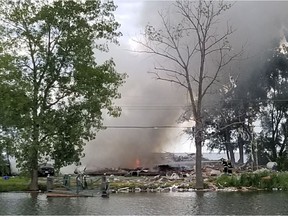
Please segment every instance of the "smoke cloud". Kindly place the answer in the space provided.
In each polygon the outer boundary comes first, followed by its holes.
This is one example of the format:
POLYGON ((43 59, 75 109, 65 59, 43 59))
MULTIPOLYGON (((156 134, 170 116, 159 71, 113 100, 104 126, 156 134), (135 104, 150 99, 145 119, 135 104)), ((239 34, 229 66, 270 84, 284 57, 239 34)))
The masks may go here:
MULTIPOLYGON (((168 83, 157 81, 153 79, 153 75, 146 72, 153 70, 155 62, 153 57, 145 56, 132 52, 131 49, 137 49, 137 46, 131 42, 131 38, 135 38, 141 32, 143 32, 145 25, 149 23, 158 26, 160 21, 157 11, 162 10, 174 1, 133 1, 117 0, 118 10, 116 17, 122 25, 121 29, 123 36, 120 40, 120 47, 112 46, 109 53, 102 56, 104 58, 113 56, 119 72, 127 73, 129 77, 126 84, 121 89, 122 99, 114 102, 121 106, 123 110, 121 117, 116 119, 106 117, 104 125, 117 126, 147 126, 176 125, 176 121, 182 111, 181 107, 187 104, 186 92, 182 89, 168 83)), ((99 132, 95 140, 90 141, 85 148, 85 157, 82 162, 89 167, 135 167, 136 160, 139 159, 142 166, 150 166, 154 163, 153 152, 164 152, 172 146, 175 146, 174 152, 180 152, 184 147, 181 137, 181 129, 125 128, 108 128, 107 130, 99 132)), ((245 59, 229 66, 229 70, 233 73, 238 74, 242 77, 247 77, 250 70, 246 67, 253 67, 253 59, 260 56, 262 52, 270 46, 273 40, 280 40, 281 31, 287 34, 288 23, 288 2, 284 1, 239 1, 226 13, 223 19, 227 21, 237 30, 229 41, 236 50, 245 44, 245 59)))

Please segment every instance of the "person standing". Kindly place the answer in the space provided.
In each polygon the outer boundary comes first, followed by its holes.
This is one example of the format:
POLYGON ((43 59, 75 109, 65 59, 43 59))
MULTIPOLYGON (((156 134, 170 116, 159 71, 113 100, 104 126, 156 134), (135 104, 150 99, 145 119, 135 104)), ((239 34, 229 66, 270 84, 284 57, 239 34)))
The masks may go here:
POLYGON ((101 191, 102 194, 100 195, 105 198, 109 198, 109 181, 107 179, 106 173, 104 173, 104 175, 102 176, 101 191))
POLYGON ((227 163, 228 174, 232 174, 233 168, 231 161, 232 160, 228 160, 227 163))
POLYGON ((221 160, 222 162, 224 175, 225 174, 229 173, 228 172, 228 161, 227 160, 222 158, 221 160))

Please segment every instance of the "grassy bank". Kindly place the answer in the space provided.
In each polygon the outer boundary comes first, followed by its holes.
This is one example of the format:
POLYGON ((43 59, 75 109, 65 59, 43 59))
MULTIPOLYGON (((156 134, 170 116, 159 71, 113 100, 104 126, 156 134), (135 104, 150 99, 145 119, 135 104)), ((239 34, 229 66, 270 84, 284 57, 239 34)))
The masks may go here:
MULTIPOLYGON (((29 191, 30 178, 19 176, 13 176, 6 180, 1 177, 0 180, 0 192, 12 192, 25 191, 29 191)), ((39 183, 39 190, 46 191, 46 179, 42 178, 39 178, 38 185, 39 183)))
POLYGON ((217 178, 216 181, 216 185, 218 188, 233 187, 239 188, 244 187, 248 187, 257 189, 268 190, 288 190, 288 172, 276 172, 262 171, 264 172, 244 173, 240 175, 235 175, 229 176, 223 175, 217 178))
POLYGON ((29 179, 24 177, 12 177, 6 180, 5 181, 2 177, 0 180, 0 192, 20 191, 28 191, 29 187, 29 179))
MULTIPOLYGON (((205 188, 213 190, 222 189, 233 187, 241 190, 243 188, 262 190, 288 190, 288 172, 280 172, 258 171, 259 172, 250 173, 234 174, 230 176, 226 175, 222 175, 217 177, 210 177, 205 180, 205 188)), ((175 188, 179 191, 191 191, 187 189, 194 189, 195 181, 190 179, 170 179, 166 177, 162 177, 156 180, 152 178, 142 177, 136 177, 130 178, 122 177, 110 178, 110 189, 113 191, 151 191, 162 191, 171 190, 171 188, 175 188)), ((29 191, 29 178, 21 177, 10 177, 8 180, 0 179, 0 192, 25 191, 29 191)), ((91 178, 88 182, 88 189, 99 189, 101 181, 97 178, 91 178)), ((62 185, 62 177, 54 177, 54 189, 65 189, 62 185)), ((39 189, 46 192, 46 178, 39 178, 39 189)), ((71 180, 71 189, 76 188, 74 177, 71 180)))

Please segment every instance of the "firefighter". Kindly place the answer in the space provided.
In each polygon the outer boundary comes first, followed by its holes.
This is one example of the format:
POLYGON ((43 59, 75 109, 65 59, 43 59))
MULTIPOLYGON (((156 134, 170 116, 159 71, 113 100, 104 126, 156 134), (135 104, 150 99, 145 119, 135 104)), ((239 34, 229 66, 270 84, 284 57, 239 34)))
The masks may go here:
POLYGON ((227 163, 228 174, 232 174, 233 167, 231 161, 232 160, 228 160, 227 163))
POLYGON ((221 160, 222 162, 224 175, 225 174, 229 173, 228 172, 228 161, 226 159, 222 158, 221 160))

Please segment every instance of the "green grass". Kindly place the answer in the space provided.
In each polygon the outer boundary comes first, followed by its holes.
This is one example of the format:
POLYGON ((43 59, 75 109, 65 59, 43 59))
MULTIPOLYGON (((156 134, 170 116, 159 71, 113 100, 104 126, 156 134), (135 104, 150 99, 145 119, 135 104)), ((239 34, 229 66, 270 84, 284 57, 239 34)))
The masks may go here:
MULTIPOLYGON (((1 176, 0 181, 0 192, 8 192, 25 191, 29 191, 30 178, 21 176, 17 176, 13 177, 11 177, 7 180, 4 180, 1 176)), ((40 178, 39 178, 38 182, 39 190, 46 191, 47 187, 46 183, 46 179, 40 178)), ((58 186, 58 184, 55 184, 55 186, 58 186)))
POLYGON ((0 192, 20 191, 28 191, 29 189, 29 182, 30 182, 29 178, 21 177, 11 177, 7 180, 4 180, 2 177, 0 180, 0 192))

